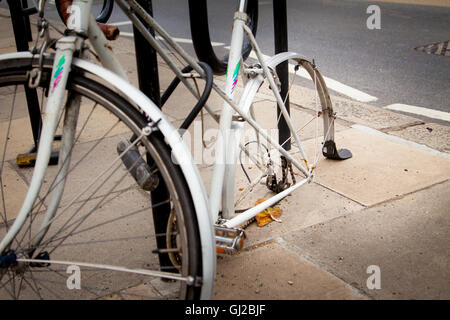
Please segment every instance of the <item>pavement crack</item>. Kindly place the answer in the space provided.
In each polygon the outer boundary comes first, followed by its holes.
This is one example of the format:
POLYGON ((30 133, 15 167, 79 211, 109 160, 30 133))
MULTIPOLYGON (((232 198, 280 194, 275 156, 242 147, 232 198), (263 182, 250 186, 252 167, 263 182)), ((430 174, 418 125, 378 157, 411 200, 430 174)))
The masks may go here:
POLYGON ((395 131, 400 131, 409 128, 425 124, 425 122, 420 120, 415 121, 415 122, 397 126, 393 126, 379 129, 378 130, 384 133, 387 133, 395 131))
POLYGON ((444 180, 436 182, 432 184, 419 189, 402 194, 398 195, 396 195, 393 197, 377 203, 368 206, 363 209, 364 210, 376 207, 380 205, 390 203, 395 201, 400 200, 406 197, 432 188, 439 185, 444 184, 449 181, 450 181, 450 179, 444 179, 444 180))
POLYGON ((268 245, 274 243, 278 241, 278 238, 274 238, 267 240, 260 242, 259 242, 248 247, 244 247, 244 248, 239 251, 241 252, 248 252, 253 251, 257 249, 268 245))

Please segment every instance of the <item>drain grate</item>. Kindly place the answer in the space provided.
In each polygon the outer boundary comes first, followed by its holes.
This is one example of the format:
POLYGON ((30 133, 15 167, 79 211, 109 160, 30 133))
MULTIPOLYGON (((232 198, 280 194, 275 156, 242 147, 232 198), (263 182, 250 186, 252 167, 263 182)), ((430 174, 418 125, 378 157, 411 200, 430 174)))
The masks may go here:
POLYGON ((449 41, 444 41, 446 42, 439 42, 413 48, 414 50, 424 52, 428 54, 432 54, 444 56, 450 56, 450 46, 449 41))

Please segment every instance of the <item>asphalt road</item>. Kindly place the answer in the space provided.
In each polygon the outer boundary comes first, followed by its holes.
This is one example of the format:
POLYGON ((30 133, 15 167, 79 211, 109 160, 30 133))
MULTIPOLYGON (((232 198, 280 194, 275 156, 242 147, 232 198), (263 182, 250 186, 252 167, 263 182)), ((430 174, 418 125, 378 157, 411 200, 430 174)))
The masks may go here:
MULTIPOLYGON (((289 49, 315 60, 324 75, 376 98, 368 103, 381 107, 396 104, 404 104, 442 111, 446 113, 450 113, 450 57, 421 52, 411 49, 420 46, 450 40, 450 7, 429 6, 356 0, 290 0, 288 7, 289 49), (370 15, 366 11, 370 4, 376 4, 380 7, 381 29, 368 30, 366 22, 370 15)), ((159 23, 173 36, 182 39, 190 39, 190 32, 187 0, 153 0, 154 14, 159 23)), ((215 48, 219 54, 226 52, 230 37, 233 12, 236 7, 236 1, 208 0, 211 33, 213 41, 226 44, 215 48)), ((263 52, 269 55, 273 55, 273 25, 272 0, 260 0, 257 40, 263 52)), ((110 22, 122 22, 127 20, 116 5, 110 22)), ((120 25, 122 35, 132 32, 131 25, 120 25)), ((193 53, 192 46, 188 43, 181 43, 189 52, 193 53)), ((450 122, 434 118, 432 121, 448 125, 450 122)), ((56 15, 50 11, 46 14, 51 17, 56 15)))

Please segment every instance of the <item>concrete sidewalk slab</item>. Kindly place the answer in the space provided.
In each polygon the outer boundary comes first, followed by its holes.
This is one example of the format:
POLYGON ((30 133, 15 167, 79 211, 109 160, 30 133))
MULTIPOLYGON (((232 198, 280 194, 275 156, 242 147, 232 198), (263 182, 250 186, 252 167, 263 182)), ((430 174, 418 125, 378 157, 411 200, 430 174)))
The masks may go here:
POLYGON ((319 163, 320 167, 317 172, 317 183, 318 183, 365 206, 369 206, 422 189, 450 178, 450 161, 407 146, 396 143, 354 128, 336 134, 338 146, 350 149, 353 154, 353 158, 341 162, 331 161, 323 161, 319 163))
POLYGON ((217 278, 214 298, 222 300, 270 299, 281 300, 319 299, 323 300, 348 299, 365 299, 365 297, 339 279, 303 259, 297 254, 276 243, 272 243, 249 252, 243 252, 236 256, 219 258, 217 270, 217 278))
POLYGON ((353 213, 341 218, 283 235, 285 240, 292 245, 292 249, 314 261, 323 268, 375 299, 450 299, 450 288, 449 284, 450 274, 450 217, 449 213, 450 201, 450 182, 447 181, 429 188, 425 191, 414 193, 395 200, 353 213), (380 267, 381 275, 381 290, 369 290, 365 284, 369 275, 366 271, 369 265, 376 265, 380 267))
POLYGON ((1 169, 2 171, 2 189, 4 193, 4 199, 7 199, 7 201, 2 201, 2 205, 4 204, 6 208, 6 218, 8 221, 16 217, 17 212, 19 212, 28 189, 28 186, 10 164, 6 162, 1 169))
POLYGON ((8 87, 0 88, 0 97, 6 107, 0 110, 0 122, 5 122, 9 121, 10 117, 13 119, 28 117, 28 111, 26 103, 25 91, 24 91, 23 87, 18 87, 14 88, 8 87), (12 116, 11 113, 11 107, 14 108, 12 116))
POLYGON ((0 152, 3 156, 5 146, 6 138, 9 131, 8 139, 6 147, 5 160, 11 160, 15 161, 18 154, 26 153, 30 150, 33 143, 33 137, 30 125, 29 118, 21 118, 11 121, 11 125, 7 122, 0 122, 0 152))
MULTIPOLYGON (((291 195, 279 202, 276 206, 280 207, 283 211, 280 218, 281 222, 273 222, 263 227, 258 227, 256 223, 252 223, 246 230, 246 239, 244 243, 244 248, 249 248, 269 240, 272 240, 287 233, 314 225, 332 220, 338 217, 344 216, 365 208, 357 203, 325 188, 315 183, 311 183, 299 188, 291 195)), ((268 197, 273 194, 267 194, 268 197)), ((265 186, 260 187, 265 189, 265 186)))
MULTIPOLYGON (((176 120, 184 120, 188 115, 197 102, 196 98, 185 88, 181 83, 173 95, 168 99, 166 103, 162 108, 163 113, 170 116, 176 120)), ((219 97, 217 93, 213 92, 212 91, 207 103, 211 108, 213 112, 218 112, 222 109, 223 105, 223 100, 219 97)), ((203 90, 203 81, 199 81, 199 86, 200 94, 203 90)), ((209 114, 205 109, 205 114, 209 114)))
MULTIPOLYGON (((251 223, 245 230, 246 236, 243 247, 248 249, 254 246, 274 239, 284 234, 313 225, 320 223, 324 223, 333 219, 361 210, 365 207, 352 200, 315 183, 310 183, 299 188, 292 194, 288 196, 275 205, 281 208, 283 211, 280 218, 281 222, 273 222, 261 228, 257 226, 255 222, 251 223)), ((245 209, 254 206, 256 201, 260 199, 267 199, 275 194, 264 185, 257 185, 251 193, 238 203, 237 209, 245 209)), ((235 201, 241 196, 244 191, 241 187, 245 187, 248 183, 242 171, 238 167, 236 174, 235 201)), ((200 168, 200 173, 205 184, 206 190, 210 191, 210 186, 213 168, 210 166, 200 168)))

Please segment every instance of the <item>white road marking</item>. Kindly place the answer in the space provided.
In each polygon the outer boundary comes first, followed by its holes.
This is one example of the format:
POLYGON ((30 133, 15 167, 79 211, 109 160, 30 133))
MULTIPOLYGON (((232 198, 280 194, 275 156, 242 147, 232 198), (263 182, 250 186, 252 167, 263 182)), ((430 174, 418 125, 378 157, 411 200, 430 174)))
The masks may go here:
POLYGON ((130 21, 124 21, 120 22, 108 23, 110 25, 117 26, 130 25, 133 23, 130 21))
MULTIPOLYGON (((325 82, 328 88, 342 94, 347 96, 355 100, 362 102, 369 102, 378 100, 378 98, 370 95, 359 90, 346 85, 335 80, 327 77, 323 76, 325 82)), ((296 74, 307 79, 311 79, 310 75, 303 69, 299 69, 296 74)), ((289 73, 295 73, 295 66, 289 63, 289 73)), ((253 51, 250 53, 250 57, 257 59, 256 55, 253 51)), ((263 58, 267 60, 271 57, 264 55, 263 54, 263 58)))
POLYGON ((400 111, 413 114, 420 115, 430 118, 441 120, 448 121, 450 122, 450 113, 445 112, 431 109, 429 109, 422 107, 414 106, 403 104, 392 104, 385 107, 383 108, 396 111, 400 111))
POLYGON ((120 36, 131 37, 133 38, 134 36, 135 35, 131 32, 126 32, 120 31, 120 36))

